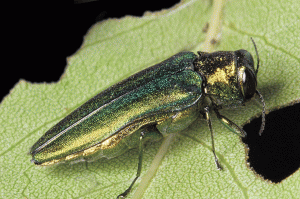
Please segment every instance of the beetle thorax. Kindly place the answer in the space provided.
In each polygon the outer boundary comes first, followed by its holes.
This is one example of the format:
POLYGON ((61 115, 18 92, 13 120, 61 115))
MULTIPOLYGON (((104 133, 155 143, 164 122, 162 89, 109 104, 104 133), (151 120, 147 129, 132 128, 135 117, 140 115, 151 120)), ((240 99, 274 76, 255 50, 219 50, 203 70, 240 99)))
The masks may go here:
POLYGON ((194 63, 195 67, 195 71, 199 72, 204 78, 203 91, 207 96, 209 96, 213 103, 218 106, 230 106, 234 105, 235 106, 240 104, 243 102, 243 98, 242 93, 238 85, 238 70, 236 60, 234 57, 233 53, 229 52, 217 52, 219 53, 202 54, 194 63))

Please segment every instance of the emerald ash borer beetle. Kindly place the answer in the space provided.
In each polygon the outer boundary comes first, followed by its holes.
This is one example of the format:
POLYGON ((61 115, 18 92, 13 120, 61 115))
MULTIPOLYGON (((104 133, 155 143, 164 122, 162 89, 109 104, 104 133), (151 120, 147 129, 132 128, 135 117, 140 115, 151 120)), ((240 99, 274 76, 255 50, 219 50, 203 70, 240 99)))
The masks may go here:
POLYGON ((257 57, 257 66, 255 70, 252 55, 247 51, 242 49, 237 51, 201 52, 197 55, 192 52, 181 52, 160 63, 141 71, 101 92, 74 111, 49 130, 31 147, 30 152, 33 164, 45 166, 68 161, 91 161, 101 157, 112 158, 117 156, 132 148, 139 147, 139 162, 136 176, 127 190, 119 195, 118 198, 126 197, 140 175, 142 167, 143 147, 144 142, 148 140, 157 140, 185 129, 201 115, 205 118, 210 129, 212 141, 212 151, 218 168, 222 169, 215 154, 211 116, 211 111, 215 112, 219 120, 227 127, 241 137, 245 137, 246 133, 243 129, 217 111, 223 107, 234 107, 242 105, 253 97, 255 93, 259 96, 263 105, 262 118, 262 123, 259 134, 263 132, 265 120, 265 104, 262 96, 257 89, 257 75, 259 67, 259 58, 256 46, 252 39, 257 57))

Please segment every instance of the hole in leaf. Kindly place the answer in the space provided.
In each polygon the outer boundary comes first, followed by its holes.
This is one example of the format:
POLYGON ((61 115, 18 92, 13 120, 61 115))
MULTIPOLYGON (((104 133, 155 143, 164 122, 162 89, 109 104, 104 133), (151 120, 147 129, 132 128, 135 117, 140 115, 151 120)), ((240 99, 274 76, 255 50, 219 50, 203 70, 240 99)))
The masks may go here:
POLYGON ((261 123, 261 118, 255 119, 249 124, 245 125, 244 129, 247 133, 247 137, 243 139, 243 142, 249 146, 249 159, 247 160, 256 173, 260 175, 264 178, 276 183, 280 182, 291 175, 300 168, 300 104, 296 104, 296 105, 280 109, 281 110, 274 111, 267 115, 265 129, 261 137, 258 134, 261 123))

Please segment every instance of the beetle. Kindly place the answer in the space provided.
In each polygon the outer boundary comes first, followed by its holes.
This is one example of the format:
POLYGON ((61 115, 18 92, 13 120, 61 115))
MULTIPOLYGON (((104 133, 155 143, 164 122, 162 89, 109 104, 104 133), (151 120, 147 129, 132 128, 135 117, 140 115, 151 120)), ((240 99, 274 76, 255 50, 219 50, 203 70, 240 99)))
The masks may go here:
POLYGON ((245 137, 246 133, 243 129, 227 118, 220 114, 218 110, 224 107, 234 107, 242 105, 256 94, 260 97, 263 106, 262 115, 262 123, 259 134, 263 132, 265 121, 265 104, 263 97, 257 89, 257 75, 259 67, 259 58, 255 42, 251 38, 256 52, 257 60, 257 65, 255 70, 252 56, 247 50, 227 51, 221 51, 210 53, 199 51, 197 55, 192 52, 181 52, 160 63, 141 71, 101 92, 64 118, 50 129, 31 147, 30 152, 33 164, 45 166, 65 162, 92 161, 98 158, 113 158, 132 148, 139 147, 139 162, 136 176, 127 190, 120 194, 118 198, 126 197, 141 173, 144 143, 148 140, 158 140, 171 134, 184 130, 199 117, 203 116, 207 122, 211 133, 212 150, 217 168, 222 169, 215 153, 211 115, 213 110, 221 122, 232 131, 241 137, 245 137))

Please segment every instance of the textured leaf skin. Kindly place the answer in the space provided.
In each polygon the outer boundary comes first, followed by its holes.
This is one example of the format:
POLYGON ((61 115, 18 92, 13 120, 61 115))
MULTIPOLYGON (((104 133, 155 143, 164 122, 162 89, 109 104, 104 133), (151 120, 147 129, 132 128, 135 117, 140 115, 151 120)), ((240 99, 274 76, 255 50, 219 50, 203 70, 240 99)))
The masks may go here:
MULTIPOLYGON (((128 186, 136 171, 138 151, 132 150, 117 158, 73 165, 58 165, 57 167, 37 168, 30 161, 31 157, 27 155, 29 147, 50 128, 78 107, 101 91, 133 74, 159 62, 183 50, 194 51, 203 50, 201 46, 207 36, 202 30, 210 20, 214 8, 210 1, 185 1, 175 7, 159 13, 147 14, 143 18, 127 17, 121 19, 113 19, 94 25, 86 36, 83 45, 68 61, 68 66, 59 83, 45 84, 34 84, 21 80, 0 105, 1 120, 0 137, 0 198, 113 198, 128 186)), ((299 196, 299 170, 278 184, 268 183, 256 176, 245 164, 245 149, 237 136, 231 133, 213 117, 213 127, 215 131, 215 142, 217 155, 225 169, 221 172, 216 170, 211 153, 210 136, 205 121, 197 121, 173 140, 166 154, 161 154, 160 146, 162 142, 146 145, 142 175, 128 198, 133 198, 143 183, 146 189, 142 191, 142 198, 294 198, 299 196), (148 183, 144 184, 144 180, 148 171, 153 170, 156 164, 156 169, 148 183), (155 162, 157 156, 163 156, 162 161, 155 162)), ((253 37, 258 48, 261 64, 258 80, 258 88, 264 96, 268 110, 272 111, 299 102, 300 96, 299 62, 300 58, 300 40, 296 38, 300 33, 298 12, 300 8, 299 0, 252 1, 243 0, 239 1, 226 1, 223 8, 221 40, 212 47, 213 51, 245 49, 254 54, 254 50, 249 38, 253 37)), ((261 105, 253 99, 242 108, 223 110, 220 112, 241 126, 261 114, 261 105)), ((283 132, 288 136, 289 132, 283 132)))

